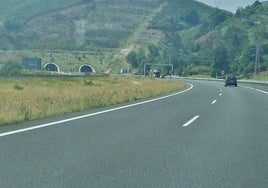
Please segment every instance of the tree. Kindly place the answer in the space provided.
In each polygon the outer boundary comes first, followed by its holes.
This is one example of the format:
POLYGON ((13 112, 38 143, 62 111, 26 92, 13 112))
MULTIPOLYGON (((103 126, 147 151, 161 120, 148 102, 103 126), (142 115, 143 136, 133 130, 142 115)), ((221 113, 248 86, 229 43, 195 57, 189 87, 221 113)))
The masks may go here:
POLYGON ((9 20, 5 22, 4 21, 4 26, 7 31, 16 31, 20 29, 21 28, 21 24, 18 22, 14 20, 9 20))
POLYGON ((216 48, 213 52, 214 61, 212 65, 212 76, 215 76, 216 73, 217 75, 221 73, 221 71, 228 72, 229 70, 229 65, 227 49, 222 45, 220 45, 216 47, 216 48))
POLYGON ((137 53, 137 61, 140 68, 142 66, 143 67, 147 60, 146 55, 145 56, 144 50, 140 49, 137 53))
POLYGON ((180 36, 178 32, 166 32, 164 37, 160 43, 159 41, 159 46, 161 57, 161 61, 164 63, 170 63, 174 65, 179 60, 180 56, 180 52, 183 47, 180 36))
POLYGON ((243 29, 237 25, 230 25, 232 26, 228 27, 224 35, 224 39, 226 44, 227 44, 229 57, 232 59, 233 59, 238 55, 236 54, 240 54, 242 49, 246 44, 247 46, 248 40, 248 36, 244 29, 243 29))
POLYGON ((199 16, 197 12, 195 11, 197 10, 192 9, 188 9, 183 13, 182 18, 183 22, 184 21, 191 26, 194 26, 198 24, 199 22, 199 16))
POLYGON ((157 46, 153 44, 152 44, 148 46, 149 53, 148 58, 148 62, 151 63, 159 63, 159 61, 160 55, 159 50, 157 46))
POLYGON ((255 55, 256 51, 256 47, 253 45, 248 45, 247 47, 246 45, 242 52, 240 58, 239 56, 239 60, 238 71, 244 75, 245 76, 253 72, 254 68, 255 55))
POLYGON ((210 17, 210 19, 209 23, 211 28, 214 28, 219 25, 225 21, 229 18, 231 17, 231 15, 225 12, 218 10, 217 11, 213 13, 210 17))
POLYGON ((22 71, 22 66, 20 64, 10 61, 9 61, 5 63, 4 64, 0 72, 2 74, 0 75, 9 76, 16 76, 21 75, 22 71))
POLYGON ((131 51, 131 53, 130 51, 126 57, 127 62, 132 65, 133 68, 137 68, 138 66, 137 53, 135 51, 131 51))

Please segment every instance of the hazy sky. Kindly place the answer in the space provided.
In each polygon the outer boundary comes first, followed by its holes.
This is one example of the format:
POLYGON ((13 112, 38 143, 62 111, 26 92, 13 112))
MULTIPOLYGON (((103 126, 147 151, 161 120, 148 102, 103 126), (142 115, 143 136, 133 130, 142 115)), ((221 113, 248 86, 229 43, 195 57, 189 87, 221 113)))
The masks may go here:
MULTIPOLYGON (((201 2, 213 7, 217 7, 221 9, 227 10, 232 12, 235 13, 238 7, 246 7, 247 5, 251 5, 257 0, 195 0, 201 2)), ((261 2, 265 0, 259 0, 261 2)))

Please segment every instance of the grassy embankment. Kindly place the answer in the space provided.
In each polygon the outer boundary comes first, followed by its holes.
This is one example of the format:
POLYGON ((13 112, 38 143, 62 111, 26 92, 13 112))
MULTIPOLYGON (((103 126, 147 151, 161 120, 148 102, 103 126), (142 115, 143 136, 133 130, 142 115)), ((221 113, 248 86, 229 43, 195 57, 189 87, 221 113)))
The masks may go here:
POLYGON ((13 79, 0 79, 1 90, 0 91, 0 126, 13 123, 36 119, 85 110, 132 101, 146 98, 181 89, 186 85, 181 81, 171 81, 167 79, 159 80, 139 78, 113 77, 104 77, 71 78, 35 78, 13 79))
POLYGON ((259 74, 255 75, 254 75, 253 79, 257 80, 268 81, 268 71, 264 72, 263 72, 259 74))

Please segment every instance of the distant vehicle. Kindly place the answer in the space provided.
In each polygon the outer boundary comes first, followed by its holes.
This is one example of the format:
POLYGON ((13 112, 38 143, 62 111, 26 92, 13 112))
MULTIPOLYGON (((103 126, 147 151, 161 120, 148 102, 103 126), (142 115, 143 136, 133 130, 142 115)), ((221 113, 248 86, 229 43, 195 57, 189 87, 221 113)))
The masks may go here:
POLYGON ((155 77, 160 78, 161 74, 161 70, 160 69, 156 69, 155 71, 154 69, 154 73, 155 77))
POLYGON ((151 76, 158 78, 160 78, 161 74, 161 70, 159 69, 153 69, 155 70, 150 70, 149 73, 151 76))
POLYGON ((225 87, 229 85, 233 85, 237 87, 237 80, 235 76, 233 75, 227 75, 224 80, 225 87))

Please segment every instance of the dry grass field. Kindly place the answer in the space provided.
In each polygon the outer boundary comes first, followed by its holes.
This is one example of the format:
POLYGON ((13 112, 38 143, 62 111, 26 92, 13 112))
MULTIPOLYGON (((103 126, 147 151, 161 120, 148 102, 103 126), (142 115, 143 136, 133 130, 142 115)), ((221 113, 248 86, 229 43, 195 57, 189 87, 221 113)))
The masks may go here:
POLYGON ((48 78, 22 78, 18 79, 14 78, 0 78, 0 126, 19 122, 42 118, 63 114, 86 110, 111 105, 147 98, 182 89, 185 85, 183 81, 164 79, 154 79, 121 77, 99 76, 92 77, 76 78, 63 77, 63 78, 52 77, 48 78))

